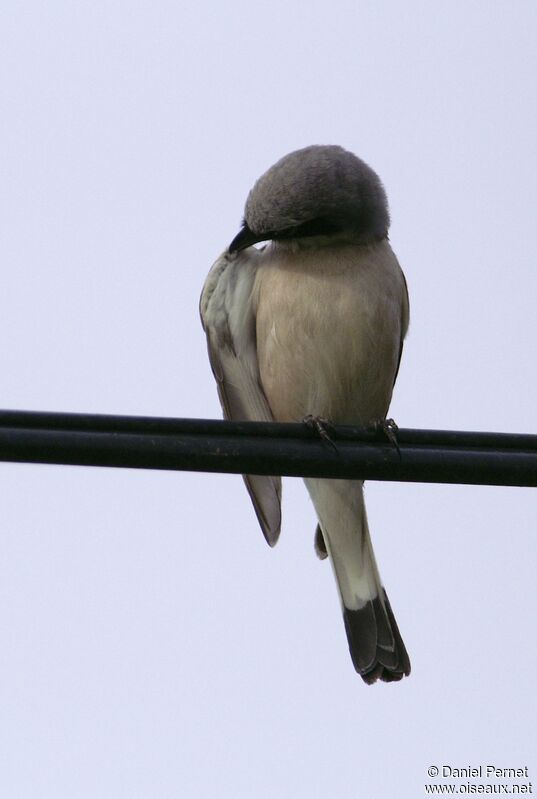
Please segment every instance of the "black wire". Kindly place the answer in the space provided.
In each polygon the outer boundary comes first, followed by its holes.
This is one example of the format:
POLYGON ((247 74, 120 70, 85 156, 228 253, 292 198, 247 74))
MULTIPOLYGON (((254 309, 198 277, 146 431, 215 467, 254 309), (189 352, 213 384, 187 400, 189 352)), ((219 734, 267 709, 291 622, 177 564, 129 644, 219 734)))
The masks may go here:
POLYGON ((320 440, 306 425, 256 422, 229 422, 210 420, 0 410, 0 461, 237 473, 268 474, 424 482, 530 486, 537 486, 537 435, 400 429, 397 434, 400 456, 381 431, 349 427, 329 428, 337 450, 320 440))

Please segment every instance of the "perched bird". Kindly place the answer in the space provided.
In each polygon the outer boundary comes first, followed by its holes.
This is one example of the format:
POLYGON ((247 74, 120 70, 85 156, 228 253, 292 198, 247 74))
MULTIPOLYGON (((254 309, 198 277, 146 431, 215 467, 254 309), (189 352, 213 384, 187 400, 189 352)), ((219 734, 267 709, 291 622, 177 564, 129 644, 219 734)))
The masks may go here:
MULTIPOLYGON (((358 157, 338 146, 310 146, 287 154, 258 179, 247 198, 242 229, 212 267, 204 285, 200 306, 202 323, 207 336, 209 355, 225 417, 231 420, 301 421, 307 418, 322 426, 322 419, 338 424, 366 425, 386 419, 408 324, 409 309, 405 278, 388 241, 389 215, 385 191, 376 173, 358 157), (262 249, 251 246, 260 242, 268 242, 262 249)), ((339 591, 353 666, 366 682, 399 680, 410 673, 410 662, 378 572, 369 533, 361 481, 309 478, 305 482, 319 519, 314 545, 320 558, 330 557, 339 591)), ((281 481, 280 477, 244 476, 265 540, 274 547, 281 527, 281 481)))

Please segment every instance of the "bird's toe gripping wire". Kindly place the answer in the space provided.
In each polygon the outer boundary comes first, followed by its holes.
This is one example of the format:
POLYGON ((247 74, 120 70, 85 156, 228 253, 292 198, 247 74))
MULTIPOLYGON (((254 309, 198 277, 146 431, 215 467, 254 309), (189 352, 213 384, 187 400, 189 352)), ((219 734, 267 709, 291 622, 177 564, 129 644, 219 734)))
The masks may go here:
POLYGON ((336 453, 339 454, 338 449, 330 434, 333 430, 333 426, 329 420, 323 417, 309 414, 303 418, 302 422, 318 436, 324 441, 329 444, 336 453))
POLYGON ((397 435, 399 428, 395 421, 391 418, 387 419, 375 420, 373 424, 375 432, 381 431, 396 450, 401 461, 402 458, 401 453, 397 437, 397 435))

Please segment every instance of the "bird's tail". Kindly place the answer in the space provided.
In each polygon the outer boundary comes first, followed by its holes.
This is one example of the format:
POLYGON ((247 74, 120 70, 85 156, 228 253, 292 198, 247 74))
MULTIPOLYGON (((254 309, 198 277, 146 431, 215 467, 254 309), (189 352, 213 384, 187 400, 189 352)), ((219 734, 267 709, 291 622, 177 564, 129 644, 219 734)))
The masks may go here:
MULTIPOLYGON (((370 538, 363 496, 362 483, 354 481, 319 479, 309 479, 305 481, 316 510, 319 521, 325 548, 330 558, 341 598, 346 632, 353 664, 366 683, 370 684, 379 679, 387 682, 399 680, 410 673, 410 662, 388 599, 381 582, 370 538)), ((318 533, 315 546, 321 557, 323 547, 318 533)))

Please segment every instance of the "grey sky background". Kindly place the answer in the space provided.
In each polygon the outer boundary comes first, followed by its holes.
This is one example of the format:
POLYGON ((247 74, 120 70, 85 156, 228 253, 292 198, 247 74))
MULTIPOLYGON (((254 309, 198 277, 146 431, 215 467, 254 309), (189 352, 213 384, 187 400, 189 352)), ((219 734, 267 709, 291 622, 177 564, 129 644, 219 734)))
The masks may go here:
MULTIPOLYGON (((537 244, 535 236, 537 8, 534 2, 244 2, 77 2, 4 0, 0 13, 1 126, 0 237, 2 407, 214 418, 221 416, 198 316, 198 296, 209 266, 237 232, 247 191, 260 174, 287 151, 313 143, 340 143, 370 163, 386 185, 392 213, 391 241, 409 281, 411 325, 391 412, 401 426, 536 433, 537 244)), ((530 489, 368 483, 365 492, 379 566, 412 661, 412 676, 400 684, 365 686, 352 669, 331 570, 313 556, 314 514, 300 480, 284 481, 284 532, 274 552, 265 545, 240 477, 1 464, 0 603, 0 796, 10 799, 223 797, 380 799, 423 796, 428 765, 527 766, 535 783, 536 494, 530 489)))

